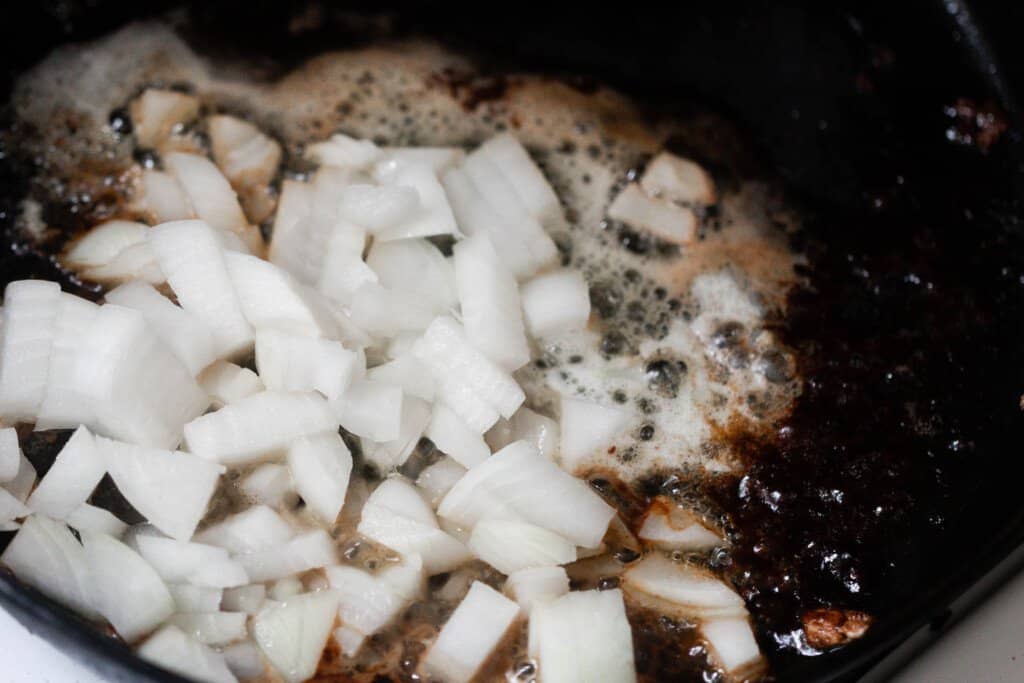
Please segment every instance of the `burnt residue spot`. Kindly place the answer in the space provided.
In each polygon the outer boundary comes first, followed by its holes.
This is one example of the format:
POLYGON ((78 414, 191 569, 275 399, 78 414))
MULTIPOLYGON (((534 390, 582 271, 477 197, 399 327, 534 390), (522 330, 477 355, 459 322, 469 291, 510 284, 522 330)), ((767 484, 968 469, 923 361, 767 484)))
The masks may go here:
POLYGON ((695 623, 671 618, 638 606, 627 604, 627 615, 632 628, 635 664, 639 680, 648 683, 659 681, 696 681, 707 680, 703 673, 715 670, 701 644, 701 640, 695 623))
POLYGON ((954 103, 944 107, 944 112, 949 121, 945 137, 951 142, 965 146, 972 146, 983 152, 988 152, 993 145, 997 143, 1008 127, 1007 116, 994 101, 986 101, 980 104, 969 98, 958 98, 954 103))
POLYGON ((648 362, 644 368, 644 372, 648 387, 657 394, 669 398, 673 398, 677 396, 681 384, 687 372, 687 365, 683 360, 657 359, 648 362))
POLYGON ((449 67, 431 75, 428 81, 429 85, 439 86, 448 90, 452 97, 458 100, 467 111, 473 111, 482 103, 501 99, 507 92, 509 85, 508 79, 503 74, 491 75, 483 75, 471 70, 460 70, 449 67))

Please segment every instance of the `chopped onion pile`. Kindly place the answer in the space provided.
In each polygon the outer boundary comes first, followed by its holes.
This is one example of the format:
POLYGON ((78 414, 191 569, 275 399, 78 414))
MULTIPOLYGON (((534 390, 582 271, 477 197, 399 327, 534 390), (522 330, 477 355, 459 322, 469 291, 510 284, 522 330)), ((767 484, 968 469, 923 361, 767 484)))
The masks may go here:
MULTIPOLYGON (((601 552, 615 510, 571 471, 583 457, 635 426, 630 411, 565 397, 558 421, 524 407, 526 396, 513 373, 530 361, 540 343, 586 327, 591 305, 583 274, 557 266, 557 249, 547 230, 567 225, 557 196, 515 136, 502 134, 469 153, 449 148, 386 148, 339 134, 306 149, 319 168, 309 179, 283 181, 268 249, 255 226, 275 211, 271 186, 282 156, 280 145, 249 122, 222 114, 205 119, 213 156, 183 152, 176 140, 200 114, 196 97, 149 89, 131 105, 138 143, 161 151, 165 168, 140 174, 140 209, 152 222, 108 221, 71 245, 64 262, 87 278, 114 284, 99 305, 62 292, 56 282, 18 281, 5 289, 0 347, 0 419, 73 432, 39 483, 13 428, 0 429, 0 526, 17 532, 1 557, 20 579, 92 619, 104 619, 146 659, 199 681, 223 682, 260 677, 270 668, 289 683, 313 676, 331 637, 346 657, 357 657, 366 639, 391 626, 424 594, 427 577, 454 571, 439 595, 461 600, 419 663, 421 674, 452 683, 471 681, 521 617, 529 618, 529 646, 544 681, 634 681, 633 646, 621 591, 571 591, 565 565, 601 552), (132 527, 89 501, 105 475, 146 522, 132 527), (375 572, 354 564, 339 544, 357 535, 388 558, 375 572), (508 576, 504 595, 465 572, 475 558, 508 576), (442 457, 402 474, 422 438, 429 439, 442 457), (384 477, 374 489, 354 467, 350 445, 358 441, 363 463, 384 477), (216 497, 220 486, 245 503, 227 513, 216 497), (456 240, 449 259, 430 238, 456 240)), ((708 647, 724 670, 734 673, 760 660, 741 599, 719 579, 651 552, 622 575, 626 596, 702 619, 708 647)), ((611 204, 610 215, 679 242, 693 239, 693 211, 680 203, 713 202, 715 190, 701 168, 664 154, 611 204)), ((665 548, 705 548, 721 540, 692 517, 650 514, 639 535, 665 548)))

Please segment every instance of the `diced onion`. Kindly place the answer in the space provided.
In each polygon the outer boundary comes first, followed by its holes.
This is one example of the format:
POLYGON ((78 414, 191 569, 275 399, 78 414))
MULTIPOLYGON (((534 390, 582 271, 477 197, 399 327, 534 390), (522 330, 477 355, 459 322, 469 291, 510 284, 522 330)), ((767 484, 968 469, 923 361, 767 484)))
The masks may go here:
POLYGON ((401 612, 421 596, 424 588, 424 577, 421 557, 413 554, 405 557, 401 563, 388 565, 375 575, 351 566, 328 567, 325 571, 330 585, 338 594, 340 603, 339 614, 345 627, 365 637, 375 634, 397 618, 401 612))
POLYGON ((175 177, 169 173, 150 169, 143 170, 142 181, 143 196, 142 202, 156 224, 172 221, 191 219, 196 218, 196 214, 187 195, 181 185, 175 177))
POLYGON ((73 428, 83 424, 95 425, 96 414, 85 387, 81 386, 77 375, 79 362, 84 359, 79 352, 83 338, 91 330, 100 308, 94 303, 70 294, 62 293, 59 300, 45 392, 36 420, 35 430, 46 430, 58 428, 73 428))
POLYGON ((605 406, 582 399, 563 397, 561 401, 560 447, 559 456, 563 466, 570 471, 574 471, 598 450, 605 449, 629 429, 636 418, 632 412, 618 407, 605 406))
POLYGON ((195 119, 199 112, 199 102, 196 97, 176 91, 149 88, 131 103, 130 112, 135 136, 138 144, 144 148, 157 148, 178 126, 195 119))
POLYGON ((480 434, 470 428, 451 410, 443 405, 437 405, 434 410, 426 435, 436 447, 465 468, 470 468, 481 463, 490 456, 490 449, 480 434))
POLYGON ((640 185, 648 195, 664 198, 673 201, 712 204, 716 201, 716 192, 714 184, 707 172, 695 162, 675 155, 669 152, 661 152, 648 163, 640 180, 640 185))
POLYGON ((576 548, 572 543, 553 532, 526 522, 497 518, 486 518, 475 524, 467 546, 476 556, 507 575, 523 569, 560 565, 576 561, 576 548))
POLYGON ((345 349, 340 342, 289 334, 272 329, 257 331, 255 347, 256 363, 261 379, 268 389, 280 391, 318 391, 328 399, 338 399, 347 388, 354 376, 362 372, 362 359, 357 353, 345 349))
POLYGON ((529 361, 530 349, 526 338, 518 287, 514 276, 504 263, 486 236, 481 234, 470 237, 456 244, 453 251, 456 283, 465 333, 470 343, 507 371, 514 371, 529 361))
POLYGON ((638 562, 629 566, 623 574, 623 588, 632 594, 657 600, 662 609, 668 608, 694 615, 711 616, 737 616, 746 614, 746 609, 742 598, 729 586, 709 573, 691 565, 671 561, 659 553, 651 553, 638 562))
POLYGON ((198 417, 184 427, 185 440, 190 451, 208 460, 230 464, 237 464, 254 461, 271 454, 282 452, 295 439, 301 436, 334 430, 339 425, 326 401, 317 394, 264 391, 230 404, 218 411, 198 417))
POLYGON ((678 244, 687 244, 695 240, 697 224, 696 216, 691 209, 678 206, 664 199, 649 197, 637 183, 630 183, 612 202, 608 209, 609 218, 621 221, 634 228, 649 231, 661 239, 678 244))
POLYGON ((24 280, 10 283, 5 289, 2 322, 3 335, 0 341, 0 415, 10 422, 34 420, 45 396, 51 352, 61 294, 58 283, 38 280, 24 280))
POLYGON ((253 637, 268 660, 288 683, 299 683, 311 677, 315 672, 323 650, 334 627, 338 605, 338 595, 331 591, 321 591, 296 596, 282 603, 268 603, 256 616, 253 623, 253 637))
POLYGON ((575 270, 563 269, 534 278, 523 285, 520 291, 526 323, 533 337, 546 337, 568 330, 577 329, 585 327, 590 314, 589 290, 581 273, 575 270))
POLYGON ((191 538, 213 495, 223 470, 220 466, 189 453, 167 451, 96 437, 96 446, 106 463, 106 468, 120 492, 149 522, 172 538, 183 541, 191 538))
POLYGON ((168 625, 162 628, 139 647, 138 654, 140 658, 201 683, 237 683, 237 679, 228 668, 223 655, 190 637, 176 627, 168 625))
POLYGON ((546 683, 582 683, 586 681, 600 681, 610 683, 633 683, 636 679, 631 628, 626 616, 622 592, 616 589, 603 591, 595 590, 572 592, 550 602, 536 604, 531 612, 529 628, 529 653, 539 661, 539 674, 546 683))
POLYGON ((116 539, 100 534, 81 532, 85 566, 89 572, 91 588, 94 592, 91 597, 97 609, 114 627, 120 636, 129 642, 137 640, 161 624, 174 610, 174 601, 166 586, 155 570, 137 553, 116 539))
POLYGON ((240 205, 237 196, 228 181, 214 163, 202 156, 174 152, 163 157, 165 166, 181 185, 198 217, 216 229, 239 238, 251 252, 261 253, 263 247, 262 238, 257 228, 250 226, 240 205))
POLYGON ((466 596, 446 622, 421 664, 424 671, 430 676, 449 683, 468 683, 497 646, 520 613, 519 606, 482 582, 474 582, 466 596))
POLYGON ((569 592, 569 578, 564 568, 557 566, 548 566, 522 569, 511 573, 508 577, 505 588, 519 604, 525 613, 529 614, 535 605, 553 600, 569 592))
POLYGON ((134 544, 137 551, 167 583, 186 583, 211 588, 228 588, 248 584, 248 578, 242 566, 229 559, 227 550, 219 547, 197 543, 184 542, 148 534, 139 534, 134 539, 134 544))
POLYGON ((252 615, 259 611, 265 601, 267 591, 265 586, 261 584, 251 584, 249 585, 226 589, 221 600, 221 606, 225 611, 240 612, 252 615))
POLYGON ((174 600, 177 612, 219 612, 224 591, 220 588, 203 587, 186 584, 166 584, 174 600))
POLYGON ((97 451, 93 436, 86 427, 79 427, 57 455, 48 471, 28 499, 27 504, 34 511, 55 519, 65 519, 87 500, 107 470, 105 458, 97 451))
POLYGON ((234 554, 245 554, 263 550, 283 544, 295 536, 291 526, 275 512, 265 505, 257 505, 235 514, 197 534, 195 538, 197 542, 217 546, 225 549, 234 554))
POLYGON ((371 380, 360 380, 352 383, 345 395, 335 404, 341 426, 353 433, 377 442, 387 442, 398 438, 401 426, 403 396, 401 388, 388 384, 371 380))
POLYGON ((324 523, 332 526, 344 503, 352 467, 352 456, 337 431, 312 436, 300 437, 289 446, 287 460, 296 489, 314 515, 324 523))
POLYGON ((240 482, 240 489, 255 502, 271 506, 276 506, 280 504, 292 486, 291 477, 288 467, 270 462, 259 466, 240 482))
POLYGON ((211 405, 215 408, 220 408, 262 391, 266 388, 263 382, 257 374, 251 370, 226 361, 218 361, 207 367, 197 379, 201 388, 207 393, 211 400, 211 405))
POLYGON ((247 321, 226 264, 223 250, 214 230, 202 221, 189 220, 165 223, 151 230, 149 237, 149 244, 181 306, 195 315, 209 327, 213 334, 220 353, 229 356, 243 353, 250 348, 253 340, 252 329, 247 321))
POLYGON ((201 643, 214 646, 222 646, 232 642, 243 640, 246 636, 246 622, 247 616, 243 613, 217 612, 190 612, 174 614, 166 622, 177 627, 201 643))
POLYGON ((571 476, 550 460, 540 455, 534 447, 524 442, 514 442, 472 469, 454 486, 439 506, 438 514, 466 528, 471 528, 484 517, 501 515, 521 519, 559 534, 575 544, 587 548, 596 547, 601 541, 615 510, 604 502, 585 482, 571 476))
POLYGON ((712 659, 722 667, 727 674, 734 674, 759 662, 762 657, 753 633, 749 620, 745 615, 736 617, 722 617, 704 620, 701 624, 700 631, 709 648, 712 659))
POLYGON ((83 236, 73 242, 63 259, 65 263, 74 268, 84 268, 108 265, 126 248, 146 241, 149 228, 145 224, 133 221, 113 220, 101 224, 93 228, 83 236))
POLYGON ((319 529, 298 536, 282 544, 251 553, 236 556, 245 568, 251 580, 255 582, 274 580, 310 570, 335 564, 338 560, 333 539, 324 531, 319 529))
POLYGON ((466 473, 467 469, 450 457, 447 456, 424 469, 419 475, 415 484, 420 488, 431 503, 435 507, 460 478, 466 473))
POLYGON ((14 479, 18 472, 20 461, 20 451, 19 442, 16 429, 12 427, 9 427, 0 429, 0 484, 7 483, 14 479))

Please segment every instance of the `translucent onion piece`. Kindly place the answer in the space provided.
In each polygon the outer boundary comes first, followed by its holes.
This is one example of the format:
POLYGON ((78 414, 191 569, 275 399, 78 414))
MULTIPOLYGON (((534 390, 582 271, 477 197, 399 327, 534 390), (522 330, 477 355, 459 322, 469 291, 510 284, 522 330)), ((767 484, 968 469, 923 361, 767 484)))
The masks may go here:
POLYGON ((311 677, 315 672, 323 650, 334 627, 338 605, 338 595, 332 591, 321 591, 296 596, 285 602, 267 604, 256 616, 253 623, 253 637, 268 660, 287 683, 299 683, 311 677))
POLYGON ((140 658, 201 683, 237 683, 237 679, 228 668, 223 655, 190 637, 175 626, 164 626, 139 647, 138 654, 140 658))
POLYGON ((608 209, 608 216, 615 220, 621 221, 634 228, 645 230, 664 240, 678 244, 688 244, 696 238, 697 217, 691 209, 679 206, 664 199, 649 197, 637 183, 630 183, 612 202, 608 209))
POLYGON ((449 683, 468 683, 497 646, 520 613, 518 605, 482 582, 474 582, 466 596, 446 622, 421 664, 422 669, 430 676, 449 683))

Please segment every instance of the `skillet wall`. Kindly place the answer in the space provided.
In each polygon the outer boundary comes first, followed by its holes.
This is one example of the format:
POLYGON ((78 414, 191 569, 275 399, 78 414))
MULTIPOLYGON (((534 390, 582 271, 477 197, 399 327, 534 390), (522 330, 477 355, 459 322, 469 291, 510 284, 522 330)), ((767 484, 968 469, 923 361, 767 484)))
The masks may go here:
MULTIPOLYGON (((1018 482, 1024 469, 1016 457, 1023 434, 1015 401, 1024 386, 1019 338, 1024 310, 1024 250, 1021 243, 1018 133, 1012 125, 989 149, 949 140, 972 132, 972 122, 947 115, 946 108, 964 97, 1016 121, 1011 89, 1021 73, 990 71, 977 42, 936 2, 820 7, 813 3, 726 3, 674 7, 549 8, 537 14, 479 4, 465 9, 404 2, 398 30, 422 30, 482 55, 495 68, 507 66, 595 77, 670 110, 693 98, 738 121, 757 151, 751 174, 764 169, 780 173, 788 194, 806 210, 809 222, 801 245, 811 257, 814 291, 794 301, 798 314, 788 335, 812 359, 805 370, 820 381, 810 394, 820 407, 805 418, 845 412, 858 418, 829 424, 843 433, 874 429, 881 437, 869 442, 851 439, 831 479, 807 468, 830 457, 807 448, 813 432, 794 451, 768 454, 757 479, 792 494, 794 510, 769 521, 755 505, 741 504, 740 519, 787 536, 847 530, 836 542, 876 546, 883 536, 891 540, 858 569, 869 590, 856 598, 873 611, 885 605, 888 616, 870 638, 838 654, 807 660, 782 651, 775 659, 781 678, 796 680, 852 675, 917 623, 940 615, 947 602, 1024 536, 1018 482), (878 498, 913 508, 896 519, 866 520, 846 509, 822 507, 791 481, 795 472, 817 485, 862 477, 878 498), (927 446, 910 453, 899 432, 915 428, 889 412, 864 425, 869 408, 910 399, 936 402, 933 412, 944 420, 927 446), (894 388, 886 388, 886 371, 909 362, 922 370, 894 388), (937 291, 923 292, 907 275, 933 283, 937 291), (864 468, 894 476, 863 477, 864 468), (898 347, 882 342, 908 334, 898 347)), ((333 28, 290 39, 285 29, 303 5, 263 1, 198 3, 193 11, 197 42, 219 51, 267 50, 282 67, 326 47, 367 39, 381 29, 377 22, 349 22, 347 31, 333 28)), ((2 55, 4 101, 13 76, 61 42, 98 36, 143 13, 155 13, 172 4, 93 0, 21 6, 7 17, 2 55)), ((976 10, 992 26, 995 51, 1008 49, 1014 20, 993 6, 976 10)), ((807 576, 806 602, 846 597, 806 564, 792 567, 807 576)), ((46 273, 46 260, 14 256, 5 246, 0 268, 4 281, 19 272, 46 273)), ((0 210, 8 220, 21 186, 17 168, 0 168, 0 210)), ((793 603, 759 595, 767 614, 789 609, 793 603)), ((774 568, 740 556, 739 565, 768 577, 774 568)), ((781 618, 761 634, 765 641, 786 633, 781 618)), ((1003 52, 1004 65, 1024 64, 1014 53, 1003 52)))

